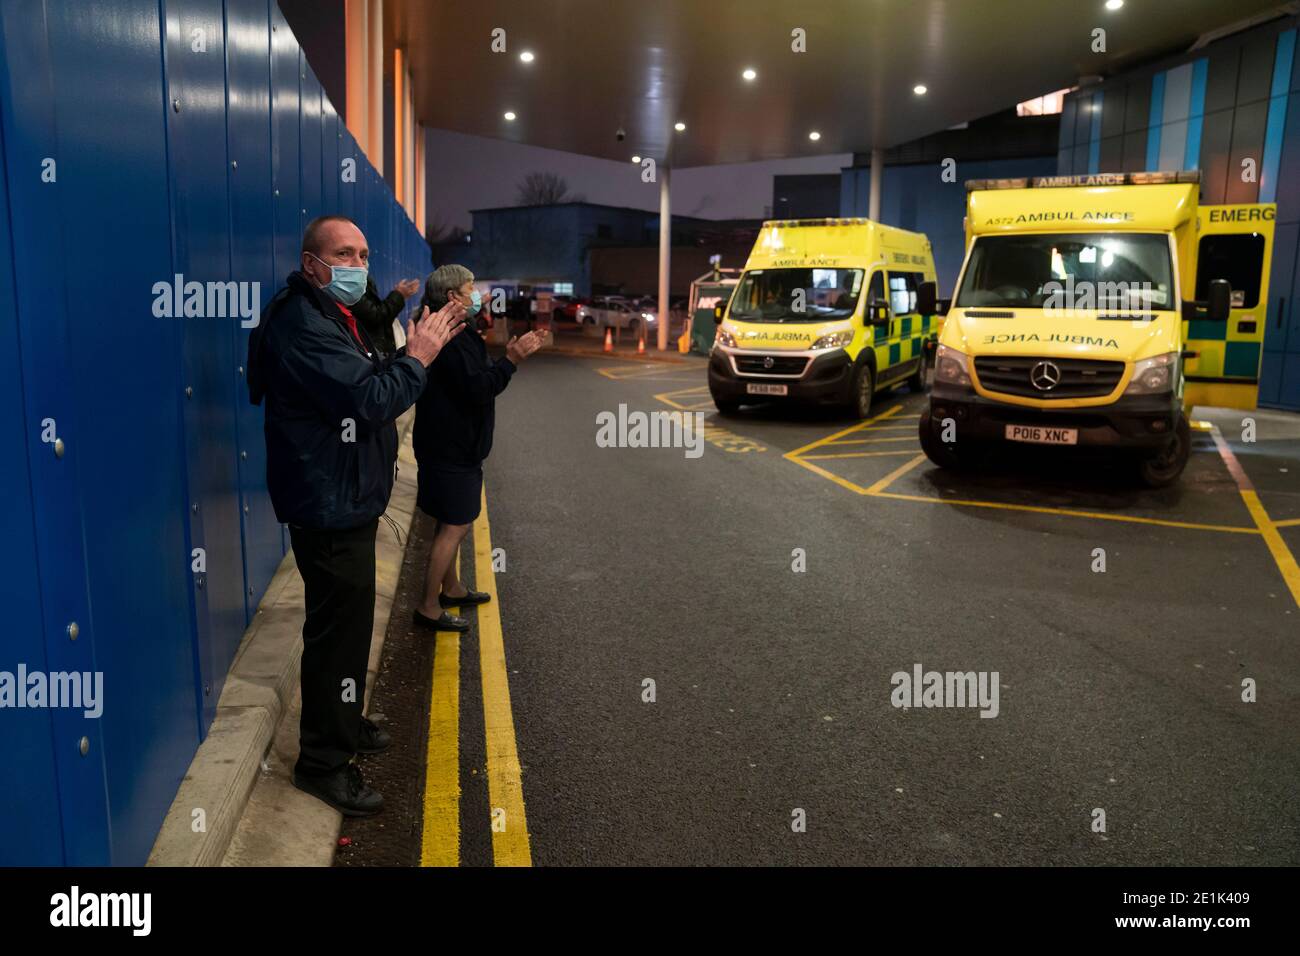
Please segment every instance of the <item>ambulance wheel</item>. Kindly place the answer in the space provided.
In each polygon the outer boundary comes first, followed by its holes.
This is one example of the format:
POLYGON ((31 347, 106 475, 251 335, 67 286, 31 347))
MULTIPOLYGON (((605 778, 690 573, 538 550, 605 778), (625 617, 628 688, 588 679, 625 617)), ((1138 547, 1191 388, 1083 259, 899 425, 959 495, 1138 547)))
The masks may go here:
POLYGON ((932 463, 941 468, 953 471, 967 470, 970 464, 970 456, 957 451, 955 447, 941 442, 931 425, 931 414, 928 405, 921 413, 918 431, 919 440, 923 451, 932 463))
POLYGON ((869 415, 874 395, 875 377, 873 370, 868 363, 864 362, 858 366, 853 378, 850 405, 852 412, 860 419, 866 419, 869 415))
POLYGON ((918 367, 916 372, 907 379, 907 384, 911 392, 920 394, 925 391, 928 369, 928 357, 929 353, 926 349, 922 353, 918 367))
POLYGON ((1142 459, 1138 462, 1138 475, 1140 480, 1146 487, 1154 489, 1166 487, 1176 482, 1184 470, 1190 455, 1190 429, 1186 415, 1180 413, 1172 440, 1158 453, 1142 459))
POLYGON ((713 396, 713 401, 719 414, 725 417, 735 417, 739 412, 741 403, 737 401, 718 398, 717 396, 713 396))

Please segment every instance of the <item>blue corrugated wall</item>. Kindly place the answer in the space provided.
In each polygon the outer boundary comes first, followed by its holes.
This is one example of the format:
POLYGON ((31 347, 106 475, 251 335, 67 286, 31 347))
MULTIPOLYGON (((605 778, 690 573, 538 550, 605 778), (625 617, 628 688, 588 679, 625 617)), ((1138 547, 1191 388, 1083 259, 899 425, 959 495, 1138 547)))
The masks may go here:
POLYGON ((1300 57, 1296 51, 1300 20, 1292 17, 1219 40, 1173 64, 1113 77, 1100 88, 1077 91, 1066 98, 1061 121, 1057 172, 1062 174, 1122 171, 1200 169, 1202 204, 1277 203, 1277 208, 1258 396, 1259 406, 1300 411, 1300 128, 1300 57), (1242 176, 1242 163, 1253 160, 1258 174, 1253 178, 1242 176))
POLYGON ((266 493, 262 409, 248 405, 242 369, 248 332, 237 318, 155 318, 155 282, 259 282, 263 305, 297 264, 301 228, 315 215, 337 211, 356 219, 371 243, 371 272, 382 289, 428 271, 429 248, 352 138, 309 67, 275 0, 0 0, 0 443, 0 603, 0 670, 104 672, 104 712, 98 720, 69 709, 0 709, 0 864, 141 864, 210 721, 235 649, 286 547, 266 493), (204 549, 206 572, 192 573, 192 549, 204 549), (355 182, 343 181, 343 162, 356 159, 355 182))

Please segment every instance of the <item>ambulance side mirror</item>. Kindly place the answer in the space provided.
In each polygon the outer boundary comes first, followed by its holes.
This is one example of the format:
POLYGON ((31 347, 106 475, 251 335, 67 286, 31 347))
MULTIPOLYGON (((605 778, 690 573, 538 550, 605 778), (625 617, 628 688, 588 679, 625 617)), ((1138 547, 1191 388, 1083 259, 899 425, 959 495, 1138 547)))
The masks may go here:
POLYGON ((937 292, 936 282, 930 281, 924 281, 917 286, 916 299, 916 311, 922 315, 933 315, 938 313, 937 292))
POLYGON ((1206 319, 1213 321, 1227 321, 1230 315, 1231 303, 1231 286, 1228 280, 1221 279, 1210 280, 1206 304, 1206 319))
POLYGON ((882 300, 868 299, 864 312, 864 326, 876 326, 888 324, 889 318, 888 305, 882 300))

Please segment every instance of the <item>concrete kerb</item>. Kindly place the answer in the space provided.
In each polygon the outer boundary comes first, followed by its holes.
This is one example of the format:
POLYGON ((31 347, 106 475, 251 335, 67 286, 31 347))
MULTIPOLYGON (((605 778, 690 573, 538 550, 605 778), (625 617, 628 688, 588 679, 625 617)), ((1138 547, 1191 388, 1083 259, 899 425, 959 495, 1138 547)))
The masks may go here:
MULTIPOLYGON (((163 822, 146 865, 154 866, 275 865, 330 865, 342 818, 336 811, 292 787, 289 776, 297 756, 297 719, 284 720, 298 712, 304 605, 303 583, 290 551, 277 570, 238 649, 207 736, 198 749, 163 822), (285 827, 285 810, 301 808, 297 827, 285 827), (268 829, 278 829, 281 837, 273 841, 262 839, 268 829), (201 809, 203 826, 197 825, 201 809), (276 820, 266 821, 268 811, 276 820)), ((376 607, 367 680, 367 703, 374 683, 415 505, 415 464, 410 445, 413 409, 399 418, 399 474, 387 512, 405 532, 400 546, 386 521, 380 521, 376 551, 376 607)))

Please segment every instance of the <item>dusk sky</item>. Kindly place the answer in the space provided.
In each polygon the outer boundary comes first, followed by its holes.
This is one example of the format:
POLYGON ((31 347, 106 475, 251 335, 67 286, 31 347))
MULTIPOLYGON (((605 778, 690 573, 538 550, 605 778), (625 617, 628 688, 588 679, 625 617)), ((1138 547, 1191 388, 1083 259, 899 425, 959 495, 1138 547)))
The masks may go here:
MULTIPOLYGON (((591 202, 653 210, 658 210, 658 185, 641 182, 639 166, 521 144, 435 129, 428 133, 427 162, 430 225, 471 227, 470 209, 515 205, 517 184, 531 171, 553 172, 565 177, 571 191, 591 202)), ((683 169, 672 172, 672 213, 714 219, 763 217, 772 201, 772 178, 777 174, 837 172, 852 162, 852 155, 841 153, 809 158, 683 169)))

